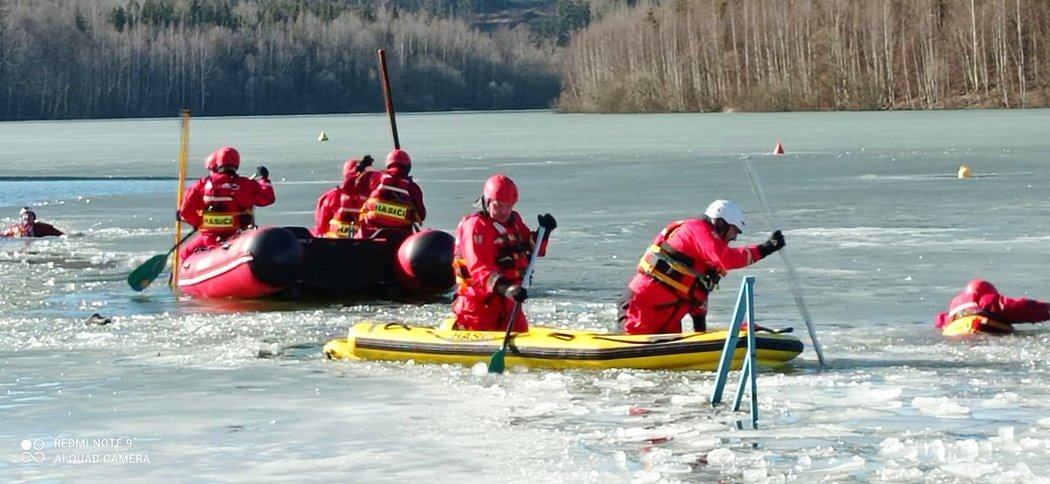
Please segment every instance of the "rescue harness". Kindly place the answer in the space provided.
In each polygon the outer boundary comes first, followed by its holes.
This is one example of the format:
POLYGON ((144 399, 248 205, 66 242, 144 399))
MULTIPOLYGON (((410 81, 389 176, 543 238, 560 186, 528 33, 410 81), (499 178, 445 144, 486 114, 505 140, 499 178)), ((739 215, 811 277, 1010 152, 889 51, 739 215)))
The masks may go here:
POLYGON ((708 270, 702 273, 694 269, 696 261, 692 258, 671 247, 667 239, 686 221, 680 221, 672 224, 663 230, 654 242, 647 248, 638 265, 638 272, 647 275, 672 290, 683 300, 701 302, 697 292, 705 296, 716 288, 721 278, 725 273, 714 268, 708 270))
MULTIPOLYGON (((517 234, 510 231, 504 224, 491 220, 492 225, 498 233, 493 242, 496 248, 496 264, 500 269, 500 275, 514 281, 521 281, 528 264, 527 256, 530 250, 527 241, 520 240, 517 234)), ((458 247, 453 262, 453 266, 456 277, 456 281, 461 293, 467 288, 474 284, 474 280, 470 274, 467 262, 458 247)), ((489 218, 484 212, 478 212, 478 216, 489 218)))

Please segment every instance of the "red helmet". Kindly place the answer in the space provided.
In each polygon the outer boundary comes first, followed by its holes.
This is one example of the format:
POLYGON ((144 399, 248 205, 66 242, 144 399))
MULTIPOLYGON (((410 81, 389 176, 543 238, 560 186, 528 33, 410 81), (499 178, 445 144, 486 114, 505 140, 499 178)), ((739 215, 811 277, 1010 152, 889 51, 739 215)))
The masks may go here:
POLYGON ((343 169, 343 174, 344 180, 349 180, 353 178, 360 173, 358 167, 359 159, 350 159, 345 162, 343 169))
POLYGON ((506 176, 501 174, 490 176, 486 182, 483 191, 484 198, 491 200, 495 200, 505 204, 515 204, 518 200, 518 190, 514 182, 506 176))
POLYGON ((981 294, 998 293, 998 290, 990 282, 980 279, 976 279, 967 284, 964 292, 972 294, 981 294))
POLYGON ((386 168, 389 169, 398 166, 402 167, 407 173, 411 168, 411 159, 408 153, 399 149, 394 149, 386 156, 386 168))
POLYGON ((238 169, 240 164, 240 157, 237 150, 229 146, 225 146, 210 154, 205 161, 205 168, 213 172, 226 168, 238 169))

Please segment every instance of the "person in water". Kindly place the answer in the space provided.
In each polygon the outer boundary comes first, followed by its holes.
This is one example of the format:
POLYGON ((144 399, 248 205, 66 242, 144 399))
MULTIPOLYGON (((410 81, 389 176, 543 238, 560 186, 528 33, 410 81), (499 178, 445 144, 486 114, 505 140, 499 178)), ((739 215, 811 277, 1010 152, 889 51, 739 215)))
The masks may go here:
POLYGON ((36 237, 59 236, 64 235, 62 232, 50 224, 37 221, 36 213, 28 207, 23 207, 20 212, 20 222, 7 228, 3 233, 3 237, 36 237))
MULTIPOLYGON (((548 214, 538 216, 539 223, 546 231, 543 240, 537 242, 537 232, 531 232, 514 207, 518 200, 518 190, 514 182, 503 174, 496 174, 487 179, 477 205, 480 210, 463 218, 456 228, 453 267, 457 285, 453 311, 455 315, 455 329, 480 331, 500 331, 505 330, 515 306, 525 301, 528 296, 523 279, 533 250, 539 250, 538 256, 544 256, 550 233, 557 227, 554 217, 548 214)), ((515 314, 512 330, 520 332, 529 330, 525 313, 519 309, 515 314)))
POLYGON ((1025 298, 1012 298, 1001 295, 995 286, 986 280, 975 279, 950 301, 948 312, 938 313, 933 324, 946 335, 961 335, 981 332, 1007 334, 1014 332, 1013 324, 1024 323, 1036 323, 1050 320, 1050 303, 1038 300, 1025 298))
POLYGON ((196 251, 205 250, 219 245, 225 240, 243 230, 254 227, 254 207, 270 206, 275 200, 274 190, 268 177, 268 168, 260 165, 252 178, 241 177, 237 173, 241 160, 237 150, 229 146, 225 146, 210 154, 205 161, 205 167, 210 173, 187 189, 179 213, 183 220, 198 230, 198 236, 186 243, 180 251, 180 256, 184 259, 196 251))
POLYGON ((618 319, 626 333, 634 334, 681 333, 681 321, 687 313, 692 317, 693 331, 705 332, 708 295, 728 271, 748 266, 783 248, 785 244, 783 236, 777 229, 765 243, 743 247, 730 247, 729 242, 735 240, 745 227, 744 214, 736 203, 725 200, 716 200, 707 207, 703 217, 672 222, 657 235, 645 252, 620 301, 618 319))
POLYGON ((368 197, 372 183, 372 179, 380 177, 380 172, 370 169, 374 160, 369 154, 360 159, 351 159, 345 162, 343 168, 343 182, 338 186, 325 192, 319 199, 315 213, 316 225, 314 231, 314 236, 328 238, 351 238, 355 234, 361 209, 368 197))
POLYGON ((360 214, 360 224, 356 238, 367 239, 380 235, 389 240, 402 240, 415 232, 426 217, 426 208, 424 204, 422 191, 409 174, 411 170, 412 162, 408 153, 399 149, 394 149, 386 156, 386 169, 381 175, 371 179, 369 194, 360 214))

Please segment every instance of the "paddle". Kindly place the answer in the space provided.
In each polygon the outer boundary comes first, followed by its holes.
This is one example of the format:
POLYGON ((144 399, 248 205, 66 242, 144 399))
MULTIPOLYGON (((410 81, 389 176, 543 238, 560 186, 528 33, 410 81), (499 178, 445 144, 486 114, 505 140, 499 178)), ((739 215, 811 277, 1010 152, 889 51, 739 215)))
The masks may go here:
POLYGON ((167 260, 170 255, 189 238, 197 232, 195 228, 165 253, 156 255, 147 260, 130 273, 127 279, 129 286, 137 292, 144 290, 147 287, 157 278, 167 265, 167 260))
MULTIPOLYGON (((826 366, 825 360, 806 306, 802 298, 801 289, 793 266, 788 259, 784 249, 778 251, 788 271, 789 279, 789 285, 799 311, 806 325, 820 364, 822 366, 826 366)), ((775 226, 776 225, 773 213, 767 201, 756 173, 754 172, 747 158, 743 158, 744 164, 749 176, 752 188, 762 204, 768 216, 775 226)))
MULTIPOLYGON (((179 160, 180 164, 179 179, 177 191, 176 216, 175 219, 175 235, 176 247, 182 243, 182 225, 178 213, 181 208, 184 196, 186 175, 187 171, 187 156, 189 136, 190 110, 184 108, 181 113, 182 118, 181 127, 180 152, 179 160)), ((170 284, 177 298, 178 296, 178 287, 177 285, 180 262, 178 252, 172 260, 172 276, 170 284)))
POLYGON ((395 114, 389 80, 386 58, 384 49, 378 49, 378 55, 380 64, 386 110, 388 115, 395 149, 400 149, 400 145, 396 123, 395 114))
MULTIPOLYGON (((488 368, 488 373, 503 373, 505 366, 505 353, 509 346, 513 326, 521 306, 520 303, 515 302, 511 314, 507 323, 507 329, 500 349, 491 356, 488 368)), ((536 243, 530 257, 530 260, 523 278, 522 287, 527 289, 530 284, 532 273, 536 262, 541 244, 545 235, 546 229, 542 226, 537 229, 536 243)))

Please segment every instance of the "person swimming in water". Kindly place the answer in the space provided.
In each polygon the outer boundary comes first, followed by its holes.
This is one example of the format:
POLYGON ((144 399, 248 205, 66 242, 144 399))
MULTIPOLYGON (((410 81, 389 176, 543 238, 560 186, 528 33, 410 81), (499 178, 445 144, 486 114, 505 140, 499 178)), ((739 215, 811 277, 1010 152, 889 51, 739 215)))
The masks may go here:
POLYGON ((36 237, 59 236, 63 235, 63 232, 49 224, 37 221, 36 213, 28 207, 23 207, 20 212, 20 222, 9 227, 2 233, 3 237, 36 237))

